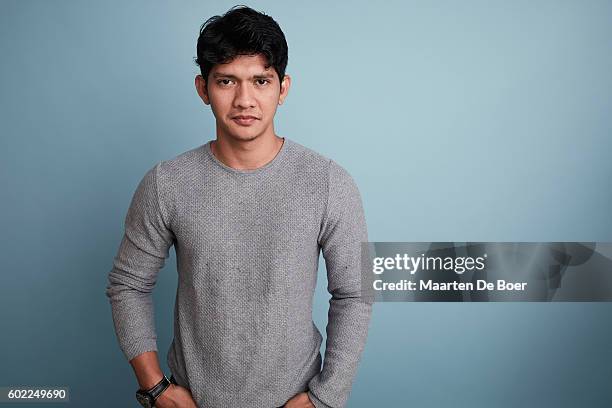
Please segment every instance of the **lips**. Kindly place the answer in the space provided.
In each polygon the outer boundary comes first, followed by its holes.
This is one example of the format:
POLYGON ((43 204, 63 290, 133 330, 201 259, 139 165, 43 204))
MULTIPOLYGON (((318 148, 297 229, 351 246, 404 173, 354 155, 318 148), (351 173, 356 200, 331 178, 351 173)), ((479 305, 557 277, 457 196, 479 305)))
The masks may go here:
POLYGON ((242 126, 249 126, 255 122, 256 120, 260 120, 257 117, 249 115, 238 115, 231 118, 236 123, 242 126))

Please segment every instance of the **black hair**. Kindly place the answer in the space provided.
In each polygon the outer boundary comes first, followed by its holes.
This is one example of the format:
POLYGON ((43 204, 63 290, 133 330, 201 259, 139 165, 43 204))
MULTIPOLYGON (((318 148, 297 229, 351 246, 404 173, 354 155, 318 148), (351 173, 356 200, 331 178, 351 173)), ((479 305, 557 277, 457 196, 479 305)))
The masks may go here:
POLYGON ((263 54, 267 61, 266 69, 273 66, 281 82, 283 80, 288 60, 288 46, 284 35, 278 24, 272 17, 243 5, 230 8, 223 16, 215 15, 202 24, 197 44, 197 57, 194 62, 199 66, 202 75, 208 85, 208 76, 214 65, 231 62, 237 55, 250 55, 263 54))

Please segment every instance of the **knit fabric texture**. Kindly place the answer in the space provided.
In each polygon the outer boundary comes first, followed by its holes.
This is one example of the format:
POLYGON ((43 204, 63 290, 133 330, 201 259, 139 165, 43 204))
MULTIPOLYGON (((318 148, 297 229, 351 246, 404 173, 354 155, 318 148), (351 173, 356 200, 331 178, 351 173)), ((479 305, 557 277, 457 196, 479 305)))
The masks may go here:
POLYGON ((147 171, 135 191, 125 219, 125 231, 108 278, 106 294, 110 301, 114 326, 120 347, 128 361, 147 351, 157 351, 152 293, 171 246, 175 247, 178 277, 174 316, 174 335, 166 361, 178 384, 190 390, 198 406, 207 408, 252 407, 270 408, 282 406, 296 394, 306 391, 317 408, 345 407, 366 340, 373 304, 361 295, 361 242, 367 242, 367 231, 360 193, 352 177, 337 163, 285 137, 282 147, 272 161, 254 170, 240 170, 227 166, 213 155, 209 142, 156 165, 147 171), (320 254, 325 258, 330 298, 324 361, 320 351, 322 336, 312 319, 312 306, 320 254))

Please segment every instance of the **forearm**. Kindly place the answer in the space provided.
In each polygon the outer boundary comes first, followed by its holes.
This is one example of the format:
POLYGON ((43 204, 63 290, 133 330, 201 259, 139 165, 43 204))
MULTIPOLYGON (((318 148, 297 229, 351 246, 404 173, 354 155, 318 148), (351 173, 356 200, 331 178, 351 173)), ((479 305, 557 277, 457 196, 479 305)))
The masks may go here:
POLYGON ((129 362, 133 369, 137 378, 140 389, 150 389, 160 381, 164 376, 159 363, 157 351, 149 351, 139 355, 131 360, 129 362))

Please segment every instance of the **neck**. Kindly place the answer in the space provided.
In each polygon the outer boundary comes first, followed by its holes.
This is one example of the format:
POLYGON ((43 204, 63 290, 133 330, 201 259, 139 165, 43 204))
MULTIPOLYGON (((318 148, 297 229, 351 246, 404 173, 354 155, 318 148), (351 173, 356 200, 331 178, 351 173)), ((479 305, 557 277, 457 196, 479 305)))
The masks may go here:
POLYGON ((218 134, 216 140, 211 143, 211 150, 214 156, 226 165, 235 169, 242 170, 254 170, 265 165, 273 160, 283 146, 284 139, 272 133, 269 137, 263 135, 250 140, 238 140, 234 138, 225 137, 218 134))

